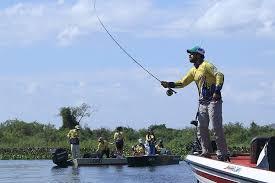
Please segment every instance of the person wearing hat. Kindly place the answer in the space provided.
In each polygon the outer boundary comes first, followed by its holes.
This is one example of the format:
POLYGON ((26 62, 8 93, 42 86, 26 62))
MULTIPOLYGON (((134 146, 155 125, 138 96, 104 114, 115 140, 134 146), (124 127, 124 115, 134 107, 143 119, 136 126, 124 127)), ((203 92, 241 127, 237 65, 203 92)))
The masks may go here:
POLYGON ((122 127, 118 127, 117 126, 116 131, 114 134, 114 139, 116 147, 117 154, 120 156, 122 156, 123 152, 124 140, 123 130, 122 132, 123 128, 122 127))
POLYGON ((79 125, 76 125, 74 129, 71 129, 67 135, 67 136, 69 139, 69 140, 71 147, 71 154, 73 159, 79 158, 80 156, 79 138, 79 132, 80 128, 79 125))
POLYGON ((110 152, 109 143, 107 141, 102 138, 104 137, 99 137, 98 142, 98 147, 96 152, 97 152, 99 158, 102 158, 105 154, 108 159, 110 156, 110 152))
POLYGON ((156 154, 160 154, 163 148, 164 148, 163 142, 162 138, 161 141, 160 139, 155 147, 156 150, 156 154))
POLYGON ((222 99, 221 92, 224 82, 224 75, 220 72, 217 69, 213 64, 205 60, 205 50, 197 45, 191 49, 186 50, 189 55, 189 60, 194 66, 189 71, 181 80, 174 82, 161 81, 161 85, 165 88, 182 88, 188 85, 195 80, 198 89, 199 95, 199 105, 197 114, 196 118, 199 122, 198 131, 198 137, 200 141, 202 148, 202 152, 201 156, 208 157, 212 150, 210 139, 209 128, 209 122, 212 122, 212 124, 217 145, 217 154, 218 160, 225 161, 227 160, 227 146, 225 138, 224 133, 222 122, 222 99))
POLYGON ((134 156, 141 156, 145 155, 145 147, 143 143, 143 141, 140 137, 140 139, 138 139, 138 144, 136 144, 136 145, 132 147, 133 155, 134 156))

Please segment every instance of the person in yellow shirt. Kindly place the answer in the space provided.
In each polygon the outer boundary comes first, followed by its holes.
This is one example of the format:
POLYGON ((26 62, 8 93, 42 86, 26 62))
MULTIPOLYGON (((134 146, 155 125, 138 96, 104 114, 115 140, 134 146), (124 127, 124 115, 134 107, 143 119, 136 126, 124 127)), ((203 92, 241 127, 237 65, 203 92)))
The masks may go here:
POLYGON ((140 139, 138 140, 138 144, 136 144, 136 145, 132 147, 133 155, 134 156, 141 156, 145 155, 145 147, 143 143, 143 141, 144 140, 140 139))
POLYGON ((110 150, 108 145, 110 144, 105 140, 104 141, 103 137, 100 137, 98 140, 98 147, 96 152, 97 152, 99 158, 102 158, 104 154, 108 159, 110 156, 110 150))
POLYGON ((122 156, 123 152, 124 140, 123 128, 122 127, 118 127, 117 126, 116 131, 114 135, 114 139, 116 147, 117 155, 122 156))
POLYGON ((69 139, 69 140, 71 147, 71 151, 72 157, 73 159, 78 158, 80 157, 80 153, 79 140, 79 132, 80 128, 79 125, 76 125, 74 129, 71 129, 67 135, 67 136, 69 139))
POLYGON ((155 155, 156 152, 155 149, 156 138, 154 133, 152 129, 150 128, 149 128, 145 138, 146 140, 146 144, 147 142, 149 146, 149 150, 148 155, 155 155))
POLYGON ((165 88, 182 88, 188 85, 194 81, 197 86, 199 94, 199 105, 197 114, 196 119, 198 119, 199 124, 198 129, 198 137, 200 141, 202 148, 202 152, 201 156, 209 157, 209 153, 213 152, 210 144, 209 123, 211 121, 213 125, 214 135, 216 140, 217 146, 217 156, 219 160, 223 161, 227 161, 227 146, 224 134, 222 122, 222 101, 221 90, 223 86, 224 82, 224 75, 220 72, 217 69, 213 64, 209 62, 204 59, 205 50, 198 46, 196 46, 191 49, 186 50, 189 55, 189 61, 194 65, 184 77, 178 81, 174 82, 161 81, 161 85, 165 88))

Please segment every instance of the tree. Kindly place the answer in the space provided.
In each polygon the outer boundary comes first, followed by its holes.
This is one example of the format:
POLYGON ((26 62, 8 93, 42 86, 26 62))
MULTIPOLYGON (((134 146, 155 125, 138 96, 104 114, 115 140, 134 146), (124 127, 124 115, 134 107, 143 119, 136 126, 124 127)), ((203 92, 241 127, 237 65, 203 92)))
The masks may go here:
POLYGON ((73 129, 75 126, 76 125, 78 124, 75 117, 72 113, 72 111, 70 107, 62 107, 61 109, 60 107, 60 111, 59 115, 62 117, 62 121, 63 123, 62 128, 66 128, 73 129))
POLYGON ((92 110, 91 112, 91 106, 87 105, 89 104, 83 103, 79 106, 75 107, 73 107, 71 108, 72 114, 76 119, 76 120, 78 123, 79 125, 81 121, 84 117, 90 117, 92 113, 93 113, 97 110, 93 109, 92 110))
POLYGON ((90 117, 92 113, 93 113, 97 110, 96 109, 92 109, 91 111, 91 106, 85 103, 83 103, 79 106, 73 107, 64 107, 60 108, 60 112, 59 114, 62 118, 63 123, 62 128, 67 128, 71 129, 75 127, 75 125, 79 125, 82 119, 86 117, 90 117))

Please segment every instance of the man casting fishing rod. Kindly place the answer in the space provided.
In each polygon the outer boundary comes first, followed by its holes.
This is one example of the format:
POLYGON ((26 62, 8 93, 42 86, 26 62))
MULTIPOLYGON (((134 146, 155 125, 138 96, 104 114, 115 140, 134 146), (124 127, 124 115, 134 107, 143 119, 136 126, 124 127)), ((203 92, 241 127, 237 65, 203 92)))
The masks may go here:
MULTIPOLYGON (((204 60, 204 55, 205 51, 199 47, 195 47, 187 51, 189 54, 189 58, 190 62, 194 64, 194 67, 190 69, 186 76, 180 80, 176 82, 169 82, 160 80, 148 70, 142 66, 139 62, 126 51, 112 35, 108 30, 99 17, 96 13, 96 14, 98 20, 103 28, 109 36, 124 53, 130 58, 140 67, 151 76, 159 82, 160 82, 163 87, 168 88, 167 93, 168 97, 177 92, 170 88, 182 88, 195 81, 199 90, 200 99, 199 100, 199 107, 198 112, 196 117, 199 120, 198 137, 200 140, 202 148, 202 152, 201 156, 210 157, 209 153, 212 152, 212 148, 210 145, 210 138, 208 126, 209 126, 209 121, 213 122, 214 135, 216 138, 218 159, 224 161, 227 159, 227 147, 224 135, 222 124, 222 109, 221 90, 223 85, 224 77, 222 73, 218 72, 215 66, 204 60)), ((96 1, 94 1, 94 7, 95 13, 96 11, 96 1)))
POLYGON ((174 82, 161 81, 161 85, 165 88, 182 88, 190 84, 194 80, 198 88, 199 94, 199 103, 198 112, 196 117, 199 121, 198 132, 197 134, 201 144, 202 148, 202 152, 201 156, 206 157, 210 157, 212 150, 209 131, 209 121, 211 121, 213 125, 214 134, 217 146, 217 156, 218 160, 225 161, 227 160, 227 147, 223 129, 222 120, 222 102, 221 91, 224 81, 224 75, 220 72, 217 69, 214 65, 203 59, 206 57, 204 56, 205 52, 201 47, 196 46, 191 49, 188 49, 189 57, 190 62, 194 65, 189 71, 181 80, 174 82))

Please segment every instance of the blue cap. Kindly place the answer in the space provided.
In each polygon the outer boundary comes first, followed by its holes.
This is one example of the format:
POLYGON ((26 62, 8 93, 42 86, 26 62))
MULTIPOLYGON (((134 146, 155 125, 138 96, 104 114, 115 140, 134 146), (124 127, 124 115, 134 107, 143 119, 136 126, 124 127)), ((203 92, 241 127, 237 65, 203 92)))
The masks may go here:
POLYGON ((187 49, 187 53, 191 53, 190 54, 194 53, 198 53, 202 55, 206 54, 205 53, 205 50, 202 48, 198 46, 196 46, 190 49, 187 49))

